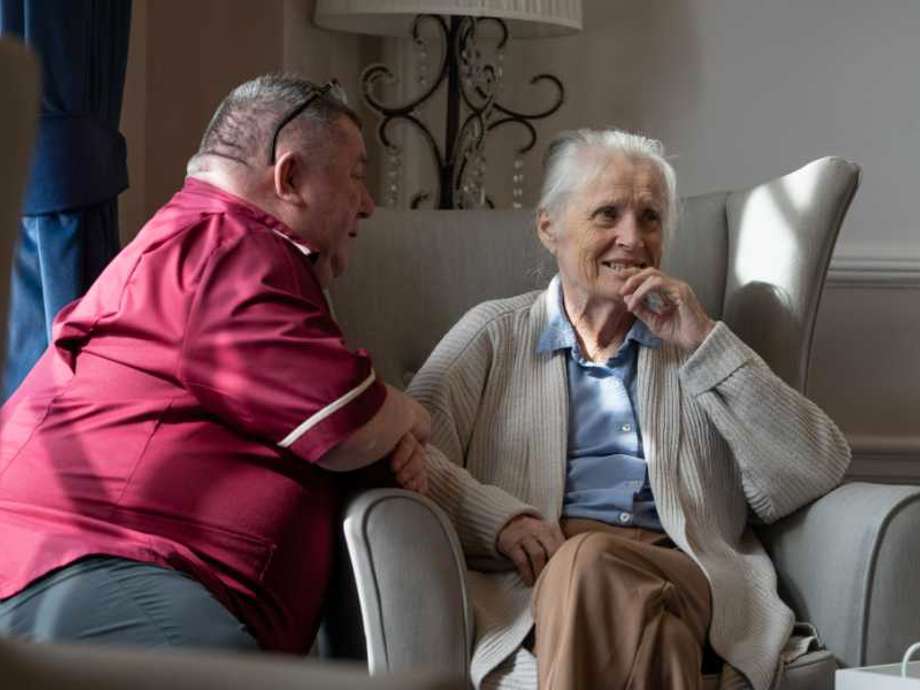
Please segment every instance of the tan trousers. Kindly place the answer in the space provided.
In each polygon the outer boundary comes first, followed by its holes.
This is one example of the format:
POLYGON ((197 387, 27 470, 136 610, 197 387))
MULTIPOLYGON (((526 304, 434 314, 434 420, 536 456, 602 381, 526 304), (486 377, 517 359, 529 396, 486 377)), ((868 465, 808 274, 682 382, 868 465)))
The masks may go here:
POLYGON ((711 614, 709 583, 700 568, 662 533, 636 528, 621 528, 592 520, 564 520, 561 526, 567 539, 551 559, 537 581, 534 592, 535 644, 540 690, 699 690, 702 685, 701 661, 711 614))

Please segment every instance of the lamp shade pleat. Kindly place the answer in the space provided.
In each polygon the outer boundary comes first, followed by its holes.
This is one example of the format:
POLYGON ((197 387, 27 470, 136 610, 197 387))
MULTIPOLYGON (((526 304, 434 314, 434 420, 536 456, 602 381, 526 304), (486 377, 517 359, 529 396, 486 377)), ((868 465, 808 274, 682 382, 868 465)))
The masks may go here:
POLYGON ((579 32, 582 28, 582 0, 323 0, 317 0, 314 20, 318 26, 347 32, 399 36, 407 36, 415 16, 419 14, 455 15, 479 17, 493 17, 505 20, 513 37, 526 38, 557 36, 579 32))

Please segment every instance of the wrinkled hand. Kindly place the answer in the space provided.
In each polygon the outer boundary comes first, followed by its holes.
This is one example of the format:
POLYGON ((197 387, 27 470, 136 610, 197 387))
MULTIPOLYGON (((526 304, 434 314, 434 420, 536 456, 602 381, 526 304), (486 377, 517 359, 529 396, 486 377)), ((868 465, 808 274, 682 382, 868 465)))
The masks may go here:
POLYGON ((563 542, 565 538, 559 526, 529 515, 519 515, 508 522, 498 536, 497 549, 514 563, 523 581, 529 586, 533 586, 546 564, 563 542))
POLYGON ((621 290, 626 306, 634 315, 645 323, 653 334, 665 341, 689 351, 695 350, 706 338, 715 325, 689 285, 670 276, 655 268, 646 268, 636 272, 626 280, 621 290), (665 300, 660 311, 653 310, 646 301, 646 296, 655 291, 665 300))
POLYGON ((403 488, 423 494, 427 494, 428 488, 427 456, 424 445, 417 440, 413 433, 409 432, 402 437, 391 454, 390 467, 399 485, 403 488))

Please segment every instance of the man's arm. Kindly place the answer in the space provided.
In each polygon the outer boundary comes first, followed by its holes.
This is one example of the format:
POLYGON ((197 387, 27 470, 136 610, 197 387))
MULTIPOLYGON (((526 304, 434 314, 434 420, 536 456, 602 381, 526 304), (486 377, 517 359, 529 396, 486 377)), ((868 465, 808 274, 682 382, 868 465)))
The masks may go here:
POLYGON ((318 465, 331 471, 346 472, 364 467, 382 458, 393 450, 402 437, 410 432, 423 446, 430 435, 431 419, 427 411, 418 403, 397 389, 387 385, 387 394, 383 404, 375 415, 346 439, 330 450, 317 461, 318 465))
MULTIPOLYGON (((409 431, 424 440, 430 432, 429 418, 418 404, 378 380, 367 352, 349 351, 320 291, 310 281, 302 280, 302 268, 283 240, 268 232, 254 231, 232 237, 209 257, 188 315, 177 373, 179 379, 205 409, 231 427, 253 435, 308 462, 339 471, 360 468, 386 455, 409 431)), ((221 220, 230 231, 234 228, 229 221, 221 220)))

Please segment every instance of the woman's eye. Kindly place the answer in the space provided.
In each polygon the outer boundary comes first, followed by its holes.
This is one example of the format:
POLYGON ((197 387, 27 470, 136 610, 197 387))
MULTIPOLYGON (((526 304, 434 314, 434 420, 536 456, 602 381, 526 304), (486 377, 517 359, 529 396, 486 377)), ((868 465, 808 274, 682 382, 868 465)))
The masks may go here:
POLYGON ((656 211, 652 209, 646 209, 643 213, 642 217, 645 222, 650 223, 656 223, 660 222, 660 214, 656 211))
POLYGON ((600 209, 599 214, 601 217, 607 220, 613 220, 618 218, 620 214, 620 209, 616 206, 607 206, 600 209))

